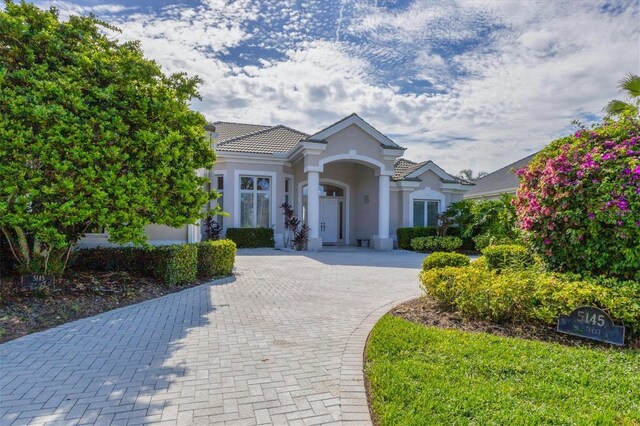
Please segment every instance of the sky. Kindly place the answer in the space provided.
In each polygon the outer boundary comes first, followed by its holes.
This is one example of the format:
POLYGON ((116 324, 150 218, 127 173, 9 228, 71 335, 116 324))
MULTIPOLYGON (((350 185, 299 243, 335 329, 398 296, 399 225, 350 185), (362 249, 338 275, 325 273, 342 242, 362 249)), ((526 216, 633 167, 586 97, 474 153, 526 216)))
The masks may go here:
POLYGON ((231 121, 270 125, 283 124, 311 134, 354 112, 406 149, 405 157, 415 161, 432 160, 452 174, 464 169, 489 172, 537 151, 552 140, 576 130, 571 121, 577 119, 587 125, 601 119, 603 108, 609 100, 622 96, 617 86, 627 73, 640 73, 640 1, 556 0, 533 1, 525 0, 212 0, 157 1, 109 0, 55 1, 34 1, 44 9, 55 5, 63 19, 72 14, 93 14, 122 29, 121 40, 139 40, 146 57, 156 60, 166 72, 186 72, 204 79, 200 90, 203 100, 192 103, 210 121, 231 121))

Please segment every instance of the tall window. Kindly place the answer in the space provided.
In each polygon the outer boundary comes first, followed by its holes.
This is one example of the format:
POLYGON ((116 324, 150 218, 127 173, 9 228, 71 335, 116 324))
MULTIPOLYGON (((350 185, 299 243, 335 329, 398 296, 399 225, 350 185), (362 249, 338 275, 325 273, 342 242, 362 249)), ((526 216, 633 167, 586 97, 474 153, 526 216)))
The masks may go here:
POLYGON ((271 187, 269 177, 255 176, 240 176, 240 223, 241 227, 270 227, 271 187))
POLYGON ((437 218, 439 210, 439 202, 432 200, 414 200, 413 205, 413 226, 437 226, 437 218))

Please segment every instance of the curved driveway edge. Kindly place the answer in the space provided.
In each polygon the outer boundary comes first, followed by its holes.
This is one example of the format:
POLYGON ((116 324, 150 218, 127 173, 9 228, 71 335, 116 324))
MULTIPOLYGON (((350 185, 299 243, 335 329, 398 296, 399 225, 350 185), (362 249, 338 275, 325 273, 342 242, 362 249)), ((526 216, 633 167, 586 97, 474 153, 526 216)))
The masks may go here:
POLYGON ((399 299, 384 305, 369 314, 354 331, 348 341, 343 354, 340 381, 340 397, 342 413, 342 423, 346 425, 372 425, 371 413, 366 392, 364 377, 364 360, 367 341, 370 334, 375 325, 382 317, 396 306, 413 299, 418 295, 399 299))
POLYGON ((68 425, 83 424, 133 425, 138 424, 181 425, 185 424, 244 425, 370 424, 362 368, 364 344, 376 320, 396 304, 420 294, 418 273, 423 255, 402 251, 386 252, 345 248, 312 253, 300 253, 261 249, 238 251, 235 281, 230 283, 211 283, 67 324, 0 345, 0 424, 68 425))

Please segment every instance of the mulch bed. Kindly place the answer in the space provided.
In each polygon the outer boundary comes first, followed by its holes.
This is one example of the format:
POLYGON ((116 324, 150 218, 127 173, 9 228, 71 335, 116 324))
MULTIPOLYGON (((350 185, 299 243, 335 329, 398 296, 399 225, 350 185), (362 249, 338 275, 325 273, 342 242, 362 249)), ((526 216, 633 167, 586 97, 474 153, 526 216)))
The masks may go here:
MULTIPOLYGON (((524 339, 558 343, 566 346, 581 347, 603 347, 618 348, 617 346, 558 333, 555 328, 538 324, 522 323, 496 324, 484 321, 476 321, 463 319, 457 312, 451 312, 441 309, 433 299, 425 297, 415 299, 398 306, 389 313, 418 324, 471 332, 482 332, 504 337, 515 337, 524 339)), ((640 349, 640 337, 632 341, 628 341, 624 348, 640 349)))
POLYGON ((125 272, 93 272, 89 273, 68 273, 66 277, 59 279, 45 291, 35 293, 22 290, 17 282, 3 278, 0 279, 0 344, 25 335, 57 326, 64 323, 169 294, 202 284, 207 281, 199 281, 189 285, 175 286, 168 286, 150 278, 133 276, 125 272))

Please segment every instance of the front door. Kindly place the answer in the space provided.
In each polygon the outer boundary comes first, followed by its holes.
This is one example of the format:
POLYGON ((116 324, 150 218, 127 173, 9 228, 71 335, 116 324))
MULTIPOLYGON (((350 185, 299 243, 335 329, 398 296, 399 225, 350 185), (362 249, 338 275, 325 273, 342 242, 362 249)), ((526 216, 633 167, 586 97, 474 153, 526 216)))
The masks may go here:
POLYGON ((320 200, 320 236, 322 239, 323 243, 333 244, 338 243, 339 237, 338 227, 339 223, 338 217, 339 211, 339 199, 322 197, 320 200))

